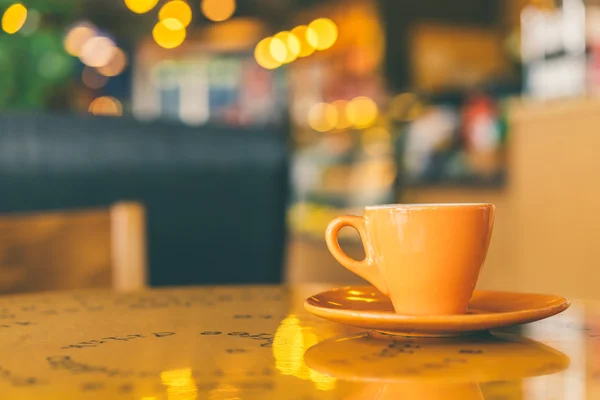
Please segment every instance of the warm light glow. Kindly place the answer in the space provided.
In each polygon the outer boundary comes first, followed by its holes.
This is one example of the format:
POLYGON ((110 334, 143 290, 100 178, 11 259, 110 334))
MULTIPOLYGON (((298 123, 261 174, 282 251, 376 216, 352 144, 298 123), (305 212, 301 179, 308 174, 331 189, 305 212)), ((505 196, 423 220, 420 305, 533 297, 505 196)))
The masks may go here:
POLYGON ((364 96, 359 96, 350 101, 346 109, 346 116, 353 126, 359 128, 364 128, 370 126, 376 121, 378 114, 378 108, 375 102, 371 99, 364 96))
POLYGON ((154 28, 152 33, 155 41, 158 45, 164 48, 169 49, 175 48, 181 45, 184 41, 186 37, 186 32, 185 28, 180 21, 174 18, 168 18, 157 23, 154 28))
POLYGON ((282 375, 292 376, 304 380, 312 381, 317 389, 325 391, 331 390, 335 388, 336 378, 330 377, 313 370, 308 367, 304 361, 304 354, 307 349, 318 343, 318 340, 314 332, 301 326, 299 320, 296 315, 291 314, 282 321, 275 334, 273 345, 273 355, 275 359, 275 366, 282 375))
POLYGON ((274 69, 280 66, 282 64, 276 60, 271 56, 270 47, 271 42, 272 38, 268 37, 260 41, 255 48, 254 55, 257 62, 260 66, 266 69, 274 69))
POLYGON ((348 101, 344 100, 337 100, 332 103, 332 106, 335 107, 337 115, 337 119, 335 127, 337 129, 344 129, 349 128, 352 124, 347 117, 347 113, 348 101))
POLYGON ((197 397, 197 391, 198 391, 196 382, 193 377, 191 369, 186 368, 184 369, 180 369, 165 371, 161 373, 161 381, 163 385, 167 386, 167 394, 169 400, 173 400, 177 399, 184 400, 195 400, 197 397))
POLYGON ((325 132, 333 129, 336 125, 338 117, 336 108, 332 104, 324 103, 317 103, 309 109, 308 120, 309 126, 313 129, 320 132, 325 132))
POLYGON ((132 11, 139 14, 145 13, 149 11, 155 7, 159 0, 125 0, 125 5, 132 11))
POLYGON ((271 41, 269 43, 269 50, 271 57, 275 60, 280 63, 284 63, 287 58, 287 50, 286 46, 283 41, 277 38, 271 38, 271 41))
POLYGON ((113 97, 107 96, 103 96, 97 98, 93 100, 89 107, 88 111, 94 115, 103 116, 122 116, 122 106, 121 102, 117 99, 113 97))
POLYGON ((104 66, 98 68, 98 72, 103 75, 109 77, 113 77, 121 74, 127 65, 127 57, 123 50, 117 48, 112 58, 109 63, 104 66))
POLYGON ((178 20, 184 26, 182 27, 187 27, 190 23, 192 19, 192 11, 189 5, 185 1, 179 0, 174 0, 167 3, 160 9, 159 14, 159 20, 165 20, 171 18, 178 20))
POLYGON ((279 39, 285 45, 286 49, 286 56, 282 63, 289 63, 295 60, 300 52, 300 43, 298 39, 295 35, 288 31, 284 31, 279 33, 274 36, 275 39, 279 39))
MULTIPOLYGON (((305 57, 310 55, 314 53, 315 49, 307 40, 307 26, 301 25, 291 30, 291 33, 294 34, 299 41, 300 46, 300 50, 297 57, 305 57)), ((315 33, 312 31, 311 29, 311 33, 315 33)))
POLYGON ((98 89, 104 86, 108 82, 108 78, 98 73, 96 69, 86 66, 82 73, 82 80, 85 85, 86 86, 92 89, 98 89))
POLYGON ((96 32, 94 28, 87 24, 82 24, 76 26, 69 30, 64 40, 64 47, 67 52, 72 56, 79 57, 81 49, 85 44, 89 40, 96 36, 96 32))
POLYGON ((107 65, 113 58, 116 52, 116 47, 113 41, 106 37, 98 36, 92 38, 85 42, 80 51, 80 60, 86 65, 92 67, 101 67, 107 65))
POLYGON ((234 13, 236 9, 236 0, 202 0, 201 6, 202 12, 208 19, 217 22, 224 21, 230 18, 234 13))
POLYGON ((17 3, 12 5, 4 12, 1 23, 4 31, 9 34, 13 34, 17 32, 22 28, 26 21, 27 17, 27 9, 23 4, 17 3))
POLYGON ((331 20, 327 18, 319 18, 309 24, 306 33, 306 39, 309 44, 318 50, 324 50, 330 48, 336 42, 338 35, 337 25, 331 20))

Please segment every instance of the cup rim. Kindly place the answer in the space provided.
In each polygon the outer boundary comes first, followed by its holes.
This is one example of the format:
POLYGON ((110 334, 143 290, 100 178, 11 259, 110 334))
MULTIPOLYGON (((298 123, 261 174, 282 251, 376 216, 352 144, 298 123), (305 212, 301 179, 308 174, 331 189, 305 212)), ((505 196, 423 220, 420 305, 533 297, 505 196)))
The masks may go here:
POLYGON ((367 206, 366 205, 365 210, 392 209, 404 209, 427 208, 442 208, 465 207, 494 207, 494 203, 412 203, 414 204, 408 203, 410 204, 387 204, 367 206))

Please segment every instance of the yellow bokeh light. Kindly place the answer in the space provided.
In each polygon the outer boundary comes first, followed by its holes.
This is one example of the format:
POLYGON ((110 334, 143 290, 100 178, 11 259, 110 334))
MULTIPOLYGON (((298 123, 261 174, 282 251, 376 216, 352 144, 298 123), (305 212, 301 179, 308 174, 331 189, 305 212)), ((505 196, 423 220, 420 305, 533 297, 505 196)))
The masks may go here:
POLYGON ((174 18, 168 18, 157 23, 154 28, 152 33, 155 41, 158 45, 164 48, 169 49, 175 48, 181 45, 184 41, 186 37, 186 30, 182 23, 178 20, 174 18))
MULTIPOLYGON (((297 56, 300 57, 305 57, 310 55, 314 53, 315 49, 307 40, 307 26, 301 25, 291 30, 291 33, 298 39, 300 46, 300 50, 297 56)), ((311 29, 311 34, 315 33, 311 29)))
POLYGON ((81 61, 86 65, 92 67, 101 67, 106 65, 111 61, 115 54, 117 49, 112 40, 106 37, 97 36, 90 39, 81 47, 79 56, 81 61))
POLYGON ((9 34, 13 34, 17 32, 22 28, 26 21, 27 17, 27 10, 25 6, 19 3, 17 3, 12 5, 4 12, 1 23, 4 31, 9 34))
POLYGON ((160 9, 159 14, 159 20, 166 20, 171 18, 177 19, 185 28, 189 25, 192 19, 192 11, 189 5, 185 1, 179 0, 174 0, 167 3, 160 9))
POLYGON ((236 9, 236 0, 202 0, 201 6, 202 12, 208 19, 217 22, 224 21, 230 18, 234 13, 236 9))
POLYGON ((317 103, 309 109, 308 120, 309 126, 313 129, 319 132, 325 132, 335 128, 338 118, 337 110, 332 104, 324 103, 317 103))
POLYGON ((127 57, 123 50, 117 48, 111 60, 104 66, 98 68, 98 72, 103 75, 107 77, 113 77, 118 75, 123 72, 123 71, 127 65, 127 57))
POLYGON ((145 13, 149 11, 155 7, 159 0, 125 0, 125 5, 133 12, 140 14, 145 13))
POLYGON ((375 102, 371 98, 363 96, 359 96, 350 101, 346 109, 346 116, 353 126, 359 128, 364 128, 370 126, 376 121, 378 114, 378 108, 375 102))
POLYGON ((288 52, 286 46, 283 41, 277 38, 271 38, 269 45, 269 51, 272 58, 278 62, 284 63, 287 58, 287 54, 288 52))
POLYGON ((92 89, 98 89, 104 86, 108 82, 108 78, 98 73, 96 69, 87 66, 83 69, 82 76, 82 80, 85 85, 86 86, 92 89))
POLYGON ((89 107, 88 111, 94 115, 101 116, 122 116, 122 106, 121 102, 117 99, 113 97, 107 96, 103 96, 97 98, 93 100, 89 107))
POLYGON ((275 359, 275 366, 282 375, 295 377, 303 380, 312 381, 317 389, 325 391, 331 390, 335 388, 336 378, 330 377, 313 370, 308 367, 304 361, 304 354, 307 349, 318 343, 318 339, 315 333, 301 325, 297 315, 291 314, 282 321, 275 334, 273 345, 273 355, 275 359))
POLYGON ((63 44, 66 51, 71 55, 75 57, 79 57, 81 49, 85 44, 89 40, 96 36, 96 32, 91 26, 85 25, 78 25, 69 30, 65 37, 63 44))
POLYGON ((352 124, 347 117, 347 113, 348 101, 344 100, 337 100, 332 103, 332 106, 335 107, 337 114, 337 119, 335 127, 337 129, 344 129, 349 128, 352 124))
POLYGON ((300 52, 300 46, 301 48, 300 42, 296 36, 292 33, 288 31, 284 31, 275 35, 274 38, 281 40, 284 44, 286 48, 286 56, 282 63, 289 63, 295 60, 300 52))
POLYGON ((281 63, 274 59, 271 55, 270 49, 270 45, 272 38, 268 37, 260 41, 255 48, 254 55, 257 62, 260 66, 266 69, 274 69, 282 65, 281 63))
POLYGON ((197 391, 198 391, 196 382, 193 377, 191 369, 187 368, 183 369, 180 369, 165 371, 161 373, 161 383, 167 387, 168 400, 193 400, 197 398, 197 391))
POLYGON ((320 18, 315 20, 308 25, 305 37, 308 43, 316 49, 319 50, 324 50, 329 48, 334 45, 338 37, 338 30, 336 24, 331 19, 325 18, 320 18))

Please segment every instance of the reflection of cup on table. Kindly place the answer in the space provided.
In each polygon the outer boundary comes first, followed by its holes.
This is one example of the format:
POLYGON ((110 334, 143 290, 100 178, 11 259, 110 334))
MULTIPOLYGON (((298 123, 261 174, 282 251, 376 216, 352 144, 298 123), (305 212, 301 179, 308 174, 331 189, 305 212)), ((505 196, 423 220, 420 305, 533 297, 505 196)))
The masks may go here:
POLYGON ((396 313, 408 315, 438 315, 465 314, 482 266, 486 256, 493 228, 495 208, 492 204, 476 204, 452 204, 392 205, 365 207, 364 217, 352 216, 342 216, 335 219, 329 224, 326 234, 327 246, 336 260, 351 271, 364 278, 391 299, 396 313), (359 262, 347 256, 339 246, 338 235, 341 228, 346 226, 354 227, 359 233, 365 249, 365 259, 359 262))
POLYGON ((409 339, 401 337, 386 341, 373 338, 364 332, 356 335, 324 341, 308 349, 304 355, 307 366, 320 373, 342 380, 367 383, 360 395, 350 397, 346 400, 378 398, 388 400, 400 398, 429 400, 448 399, 483 400, 480 383, 515 380, 559 372, 567 368, 570 363, 569 357, 559 351, 535 341, 515 336, 487 334, 468 338, 438 339, 409 339))

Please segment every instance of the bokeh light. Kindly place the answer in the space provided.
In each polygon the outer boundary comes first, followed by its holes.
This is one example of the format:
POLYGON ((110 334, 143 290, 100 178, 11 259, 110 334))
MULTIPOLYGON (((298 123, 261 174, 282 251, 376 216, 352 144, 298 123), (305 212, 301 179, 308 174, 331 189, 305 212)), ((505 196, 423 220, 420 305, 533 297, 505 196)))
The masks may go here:
MULTIPOLYGON (((298 39, 300 46, 300 50, 297 56, 300 57, 305 57, 310 55, 314 53, 315 49, 316 48, 307 41, 307 26, 303 25, 300 25, 290 31, 298 39)), ((315 33, 312 31, 311 29, 311 33, 315 33)))
POLYGON ((91 89, 98 89, 106 85, 108 81, 108 77, 102 75, 95 69, 91 67, 86 66, 83 70, 82 75, 82 80, 85 86, 91 89))
POLYGON ((167 396, 169 400, 173 399, 186 400, 193 400, 197 399, 198 386, 193 376, 191 368, 184 368, 182 369, 167 370, 162 372, 160 376, 162 384, 167 387, 167 396))
POLYGON ((309 44, 318 50, 324 50, 330 48, 336 41, 338 37, 338 30, 336 24, 331 19, 325 18, 319 18, 310 23, 307 28, 306 35, 306 39, 309 44))
POLYGON ((202 0, 201 7, 202 12, 206 17, 208 19, 217 22, 224 21, 228 19, 235 13, 236 7, 236 0, 202 0))
POLYGON ((64 39, 64 47, 67 52, 71 55, 75 57, 79 57, 81 49, 85 44, 85 43, 97 35, 96 30, 92 25, 85 23, 74 26, 74 27, 69 30, 64 39))
POLYGON ((184 41, 186 37, 186 30, 182 23, 178 20, 174 18, 168 18, 157 23, 154 28, 152 33, 155 41, 158 45, 164 48, 169 49, 175 48, 181 45, 184 41))
POLYGON ((184 26, 182 27, 187 27, 190 23, 192 19, 192 11, 189 5, 185 1, 179 0, 174 0, 167 3, 160 9, 159 14, 159 20, 165 20, 171 18, 178 20, 184 26))
POLYGON ((117 49, 113 41, 106 37, 100 36, 96 36, 85 42, 80 51, 79 57, 84 64, 91 67, 101 67, 106 65, 111 61, 115 54, 117 49))
POLYGON ((317 103, 309 109, 308 120, 309 126, 313 129, 319 132, 324 132, 328 131, 332 129, 336 126, 338 117, 336 108, 332 104, 324 103, 317 103))
POLYGON ((284 31, 275 35, 274 38, 282 41, 286 48, 286 56, 282 63, 289 63, 295 60, 300 52, 300 46, 301 48, 300 42, 295 35, 288 31, 284 31))
POLYGON ((348 118, 347 113, 348 101, 344 100, 337 100, 332 103, 332 105, 336 110, 337 115, 337 119, 335 127, 337 129, 345 129, 349 128, 352 124, 348 118))
POLYGON ((103 75, 107 77, 113 77, 121 74, 126 67, 128 62, 127 59, 127 55, 121 49, 117 48, 111 60, 107 64, 103 66, 98 68, 98 72, 103 75))
POLYGON ((281 62, 279 62, 272 57, 270 51, 271 37, 267 37, 259 42, 255 48, 254 55, 257 62, 263 68, 271 70, 281 66, 281 62))
POLYGON ((117 99, 113 97, 107 96, 102 96, 93 100, 89 107, 88 111, 94 115, 103 116, 122 116, 123 112, 121 102, 117 99))
POLYGON ((132 12, 140 14, 145 13, 149 11, 155 7, 159 0, 125 0, 125 4, 132 12))
POLYGON ((346 116, 353 126, 359 128, 364 128, 370 126, 376 121, 378 114, 378 108, 375 102, 371 98, 363 96, 359 96, 350 101, 346 109, 346 116))
POLYGON ((273 37, 269 43, 269 50, 271 57, 275 60, 280 63, 284 63, 287 58, 288 52, 286 46, 283 41, 277 38, 273 37))
POLYGON ((27 9, 23 4, 17 3, 12 5, 4 12, 1 23, 4 31, 9 34, 13 34, 17 32, 22 28, 25 23, 27 19, 27 9))

